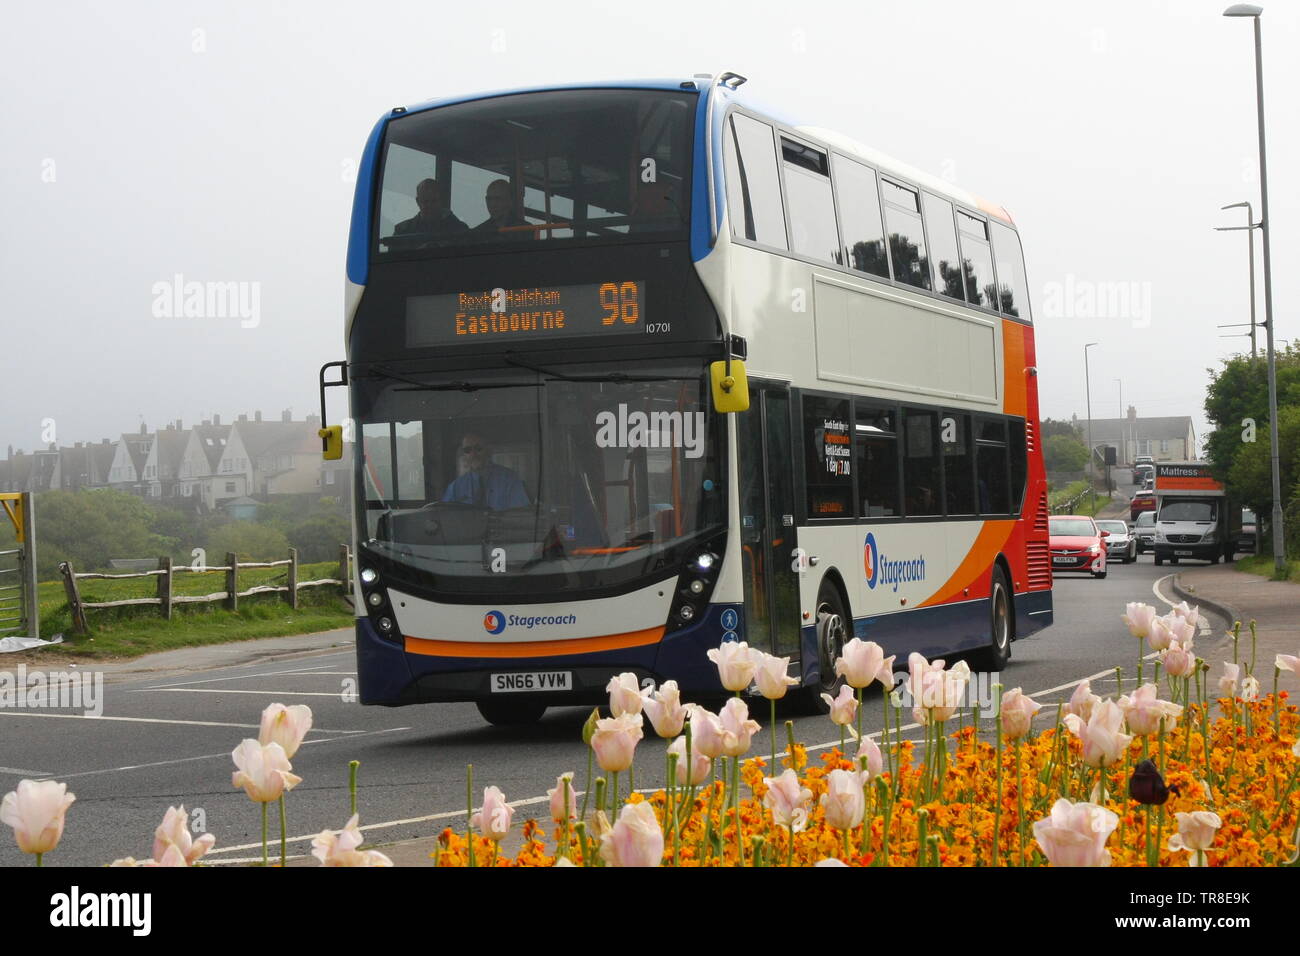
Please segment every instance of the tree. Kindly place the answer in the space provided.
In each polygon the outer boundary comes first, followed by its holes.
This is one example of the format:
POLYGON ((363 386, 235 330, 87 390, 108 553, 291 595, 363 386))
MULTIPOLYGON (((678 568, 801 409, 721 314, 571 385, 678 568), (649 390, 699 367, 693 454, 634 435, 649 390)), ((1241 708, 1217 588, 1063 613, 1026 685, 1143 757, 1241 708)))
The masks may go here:
POLYGON ((1044 441, 1054 436, 1069 436, 1077 439, 1081 437, 1073 422, 1044 418, 1040 424, 1040 431, 1044 441))
POLYGON ((1071 435, 1056 434, 1049 437, 1044 441, 1044 458, 1045 468, 1048 473, 1073 472, 1081 472, 1087 467, 1088 451, 1086 445, 1071 435))
MULTIPOLYGON (((1254 442, 1241 443, 1227 476, 1227 485, 1235 500, 1255 511, 1263 520, 1268 521, 1272 511, 1271 445, 1268 428, 1264 427, 1259 429, 1254 442)), ((1279 464, 1284 500, 1289 492, 1293 492, 1300 474, 1300 404, 1279 408, 1279 464)))
POLYGON ((313 517, 289 529, 288 538, 291 545, 299 551, 299 560, 305 563, 329 561, 338 557, 340 544, 348 543, 351 538, 351 527, 348 518, 340 514, 331 515, 324 514, 313 517))
POLYGON ((70 560, 77 571, 106 569, 113 558, 147 558, 170 552, 173 543, 150 531, 151 512, 148 505, 138 497, 113 489, 85 489, 73 492, 57 490, 38 494, 36 504, 38 544, 37 550, 38 576, 47 580, 57 577, 59 562, 70 560))
MULTIPOLYGON (((1238 456, 1247 446, 1261 442, 1269 446, 1269 415, 1266 360, 1263 355, 1253 359, 1243 354, 1223 361, 1223 368, 1216 372, 1207 368, 1211 378, 1205 402, 1206 416, 1215 429, 1206 438, 1206 453, 1213 465, 1215 475, 1221 480, 1227 479, 1238 456)), ((1300 348, 1290 347, 1276 354, 1276 373, 1279 410, 1300 404, 1300 348)), ((1271 507, 1271 491, 1268 498, 1271 507)))

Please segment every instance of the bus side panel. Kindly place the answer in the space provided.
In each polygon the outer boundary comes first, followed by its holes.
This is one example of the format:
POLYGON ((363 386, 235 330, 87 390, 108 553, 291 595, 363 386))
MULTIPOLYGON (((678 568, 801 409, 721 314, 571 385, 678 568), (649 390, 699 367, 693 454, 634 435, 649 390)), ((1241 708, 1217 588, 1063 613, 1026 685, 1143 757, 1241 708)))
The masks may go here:
MULTIPOLYGON (((408 702, 403 697, 413 678, 407 657, 401 646, 379 636, 368 617, 357 617, 356 622, 356 641, 358 678, 360 702, 364 705, 394 705, 408 702)), ((358 595, 358 607, 363 606, 358 595)))

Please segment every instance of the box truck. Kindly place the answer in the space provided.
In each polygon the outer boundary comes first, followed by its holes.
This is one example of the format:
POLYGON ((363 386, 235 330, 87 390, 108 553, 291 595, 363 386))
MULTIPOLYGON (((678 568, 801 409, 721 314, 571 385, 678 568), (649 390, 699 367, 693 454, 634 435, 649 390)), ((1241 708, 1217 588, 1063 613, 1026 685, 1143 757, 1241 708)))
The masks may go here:
POLYGON ((1155 564, 1160 566, 1166 559, 1176 565, 1183 557, 1216 563, 1221 559, 1232 561, 1241 531, 1241 509, 1232 505, 1222 484, 1211 476, 1209 462, 1156 462, 1154 488, 1157 500, 1154 546, 1155 564))

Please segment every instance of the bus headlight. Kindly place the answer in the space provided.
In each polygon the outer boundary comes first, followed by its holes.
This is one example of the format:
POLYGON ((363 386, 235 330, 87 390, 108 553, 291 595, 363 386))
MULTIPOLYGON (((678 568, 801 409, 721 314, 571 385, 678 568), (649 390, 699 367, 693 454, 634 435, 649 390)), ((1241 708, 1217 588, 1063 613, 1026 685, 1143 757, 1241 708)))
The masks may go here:
POLYGON ((696 557, 694 561, 694 566, 702 572, 708 572, 713 568, 716 562, 716 556, 708 552, 703 552, 696 557))
POLYGON ((377 571, 369 567, 361 568, 360 574, 360 578, 363 584, 372 585, 377 581, 379 576, 377 571))
POLYGON ((384 600, 382 593, 376 591, 370 593, 367 600, 372 607, 378 608, 383 604, 384 600))
POLYGON ((700 579, 696 579, 690 582, 689 589, 693 595, 697 595, 702 594, 706 587, 706 582, 700 579))
POLYGON ((678 613, 679 617, 684 621, 691 621, 695 615, 694 607, 688 604, 680 607, 678 613))
POLYGON ((387 617, 380 617, 377 623, 380 630, 387 634, 391 633, 393 631, 394 625, 393 621, 387 617))

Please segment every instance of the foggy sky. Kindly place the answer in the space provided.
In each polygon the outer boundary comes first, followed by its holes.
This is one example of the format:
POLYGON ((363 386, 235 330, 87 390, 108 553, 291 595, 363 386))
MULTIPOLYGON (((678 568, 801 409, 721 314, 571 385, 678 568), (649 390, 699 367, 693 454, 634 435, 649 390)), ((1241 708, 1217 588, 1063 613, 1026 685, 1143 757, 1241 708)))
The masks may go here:
MULTIPOLYGON (((10 5, 1 37, 0 282, 4 312, 0 368, 0 447, 37 448, 52 419, 59 444, 97 440, 181 417, 187 427, 213 414, 313 412, 319 364, 344 357, 341 289, 355 165, 373 123, 389 108, 457 93, 560 82, 674 76, 733 69, 750 77, 750 95, 807 124, 833 128, 1010 209, 1022 232, 1037 325, 1042 416, 1084 415, 1083 343, 1091 342, 1093 416, 1115 417, 1122 396, 1141 416, 1190 414, 1203 438, 1206 367, 1249 345, 1214 326, 1247 320, 1246 237, 1211 227, 1245 222, 1244 211, 1218 212, 1224 203, 1258 198, 1251 22, 1220 17, 1227 0, 1096 2, 939 2, 818 4, 584 3, 151 3, 127 2, 10 5), (159 317, 154 287, 179 275, 188 281, 257 283, 260 319, 159 317), (1129 290, 1127 315, 1086 315, 1088 291, 1129 290)), ((1263 19, 1277 336, 1298 339, 1300 216, 1296 5, 1270 0, 1263 19)))

